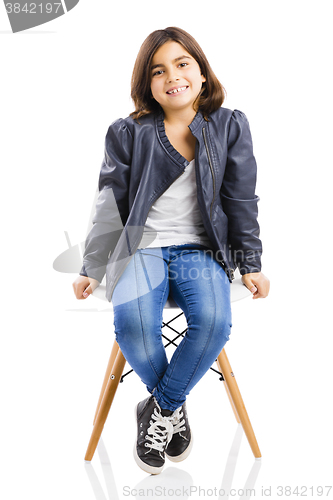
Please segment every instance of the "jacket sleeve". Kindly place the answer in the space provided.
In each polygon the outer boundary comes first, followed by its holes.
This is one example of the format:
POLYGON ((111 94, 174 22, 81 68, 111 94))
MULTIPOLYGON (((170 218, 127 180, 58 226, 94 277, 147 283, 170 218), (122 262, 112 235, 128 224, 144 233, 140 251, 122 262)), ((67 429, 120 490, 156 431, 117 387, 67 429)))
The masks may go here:
POLYGON ((123 119, 118 119, 110 125, 105 140, 105 151, 99 178, 99 194, 97 199, 95 213, 92 220, 93 225, 86 239, 82 266, 80 275, 96 279, 101 282, 105 274, 107 262, 117 243, 128 215, 128 188, 130 171, 132 144, 132 137, 123 119))
POLYGON ((251 134, 248 121, 244 113, 235 109, 231 117, 228 138, 228 154, 226 168, 221 190, 221 198, 223 209, 228 218, 228 239, 232 257, 235 264, 239 269, 242 275, 252 272, 259 272, 261 268, 262 243, 259 237, 260 229, 257 221, 258 211, 257 205, 259 198, 255 193, 257 170, 256 160, 253 154, 253 148, 251 134))

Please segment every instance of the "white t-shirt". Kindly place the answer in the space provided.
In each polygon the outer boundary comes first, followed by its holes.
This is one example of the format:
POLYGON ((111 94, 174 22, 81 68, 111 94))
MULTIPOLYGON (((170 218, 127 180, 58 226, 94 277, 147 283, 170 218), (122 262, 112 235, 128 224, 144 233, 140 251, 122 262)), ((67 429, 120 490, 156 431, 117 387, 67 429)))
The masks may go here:
POLYGON ((186 167, 184 173, 172 183, 170 187, 158 198, 149 211, 142 238, 138 248, 159 247, 192 243, 197 243, 211 247, 211 244, 204 228, 200 211, 197 200, 197 192, 195 166, 195 160, 192 160, 186 167), (152 238, 157 232, 157 236, 152 243, 152 238))

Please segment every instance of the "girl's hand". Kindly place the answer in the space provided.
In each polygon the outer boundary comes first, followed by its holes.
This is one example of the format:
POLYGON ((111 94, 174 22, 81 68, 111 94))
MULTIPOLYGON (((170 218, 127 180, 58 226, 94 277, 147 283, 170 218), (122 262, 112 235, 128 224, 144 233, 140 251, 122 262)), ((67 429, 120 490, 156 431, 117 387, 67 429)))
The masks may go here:
POLYGON ((245 286, 250 290, 253 295, 253 299, 264 298, 268 295, 270 287, 270 282, 268 278, 264 274, 260 272, 254 273, 249 273, 242 276, 242 281, 245 286))
POLYGON ((96 280, 95 279, 79 275, 73 283, 74 295, 75 293, 76 298, 80 300, 85 299, 94 291, 94 289, 98 287, 100 283, 96 280))

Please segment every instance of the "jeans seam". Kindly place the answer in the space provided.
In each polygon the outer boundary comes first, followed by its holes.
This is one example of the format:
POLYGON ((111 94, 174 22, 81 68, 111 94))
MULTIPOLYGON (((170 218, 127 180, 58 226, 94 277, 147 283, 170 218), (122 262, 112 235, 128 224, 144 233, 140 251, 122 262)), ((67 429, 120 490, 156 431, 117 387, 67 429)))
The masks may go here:
MULTIPOLYGON (((155 368, 151 361, 150 355, 149 355, 146 343, 146 337, 145 330, 143 325, 142 316, 142 309, 141 298, 139 290, 138 291, 138 305, 140 320, 141 328, 143 339, 143 343, 145 351, 149 364, 157 379, 160 380, 155 368)), ((135 257, 136 257, 134 254, 134 261, 135 277, 137 285, 137 290, 138 288, 138 282, 137 267, 137 263, 135 257)))
MULTIPOLYGON (((139 293, 138 300, 138 304, 140 316, 141 326, 144 344, 145 352, 150 365, 159 382, 164 375, 159 376, 149 354, 149 350, 146 344, 146 336, 145 331, 143 327, 142 320, 142 310, 141 308, 142 304, 141 300, 141 296, 139 293)), ((163 292, 161 295, 159 306, 159 318, 161 318, 163 313, 164 306, 162 307, 165 295, 165 292, 168 286, 168 280, 166 276, 164 279, 165 283, 163 292)), ((143 257, 140 251, 140 257, 141 263, 144 268, 145 277, 147 281, 147 269, 143 257)), ((149 290, 152 291, 151 285, 149 290)), ((149 283, 147 283, 147 284, 149 288, 149 283)), ((161 339, 162 337, 162 331, 161 333, 161 339)), ((165 262, 163 258, 163 262, 165 262)), ((136 265, 135 268, 136 271, 136 265)))
POLYGON ((144 260, 142 253, 140 251, 139 255, 142 267, 146 281, 148 286, 149 292, 153 291, 152 290, 152 287, 150 281, 148 273, 144 260))
POLYGON ((186 386, 180 396, 180 398, 183 397, 183 396, 194 377, 197 372, 199 368, 200 362, 201 362, 208 347, 210 341, 212 337, 212 333, 215 326, 216 318, 216 297, 212 281, 212 278, 211 265, 209 262, 210 281, 213 299, 214 299, 214 322, 213 320, 210 326, 210 331, 203 351, 201 354, 200 358, 197 362, 195 366, 195 369, 190 378, 186 386))
MULTIPOLYGON (((194 377, 197 371, 198 371, 199 365, 204 355, 207 350, 210 340, 212 336, 213 327, 215 326, 216 316, 216 299, 213 285, 212 284, 212 280, 211 265, 209 265, 210 279, 211 288, 214 301, 214 320, 210 326, 210 332, 206 341, 204 349, 194 367, 194 370, 186 384, 185 388, 179 396, 177 402, 182 398, 187 389, 194 377)), ((178 355, 176 361, 177 361, 182 351, 186 344, 187 340, 185 336, 180 347, 177 348, 178 355)), ((164 391, 168 386, 171 377, 174 371, 174 367, 173 367, 163 390, 164 391)), ((187 302, 187 298, 184 294, 183 297, 186 304, 189 312, 190 312, 190 308, 187 302)), ((175 280, 175 285, 181 292, 179 285, 175 280)))

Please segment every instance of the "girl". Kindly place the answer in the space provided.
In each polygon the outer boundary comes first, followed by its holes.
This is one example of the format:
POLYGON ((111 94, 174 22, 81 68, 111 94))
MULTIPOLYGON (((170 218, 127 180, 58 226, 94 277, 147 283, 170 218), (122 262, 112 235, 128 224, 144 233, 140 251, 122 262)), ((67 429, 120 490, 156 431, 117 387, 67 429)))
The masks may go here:
POLYGON ((248 121, 242 112, 221 107, 224 99, 224 89, 214 74, 202 50, 196 41, 182 29, 172 27, 151 33, 141 47, 133 70, 131 94, 136 109, 127 118, 116 120, 108 129, 105 144, 105 155, 100 174, 98 199, 92 229, 87 237, 81 273, 72 285, 77 299, 86 299, 106 275, 107 289, 106 296, 113 304, 116 339, 124 356, 146 386, 150 396, 136 405, 138 436, 134 451, 136 462, 144 470, 152 474, 161 472, 166 456, 173 461, 181 461, 189 455, 193 441, 186 410, 186 396, 213 363, 229 338, 231 325, 230 286, 235 266, 239 268, 243 282, 252 292, 254 298, 267 297, 270 282, 261 272, 261 245, 257 220, 256 167, 248 121), (188 323, 187 332, 168 363, 161 335, 162 312, 169 294, 184 312, 188 323))

